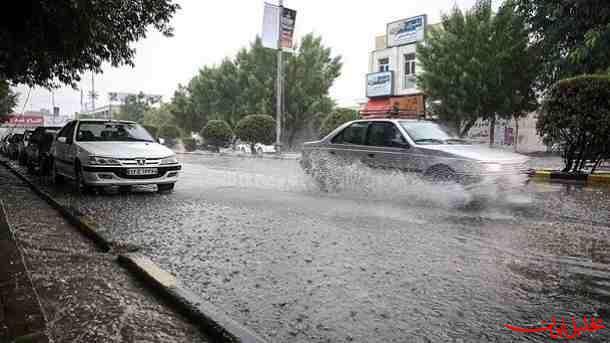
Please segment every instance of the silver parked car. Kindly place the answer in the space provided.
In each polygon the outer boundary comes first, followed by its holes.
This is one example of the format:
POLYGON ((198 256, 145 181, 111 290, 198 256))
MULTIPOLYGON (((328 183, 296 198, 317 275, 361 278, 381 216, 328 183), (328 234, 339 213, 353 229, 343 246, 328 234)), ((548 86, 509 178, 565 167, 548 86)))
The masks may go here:
POLYGON ((75 120, 65 125, 57 134, 51 147, 52 163, 51 172, 56 182, 61 182, 65 177, 75 180, 79 190, 105 186, 120 186, 124 189, 134 185, 157 185, 160 191, 171 191, 178 179, 181 167, 173 151, 157 143, 149 133, 140 125, 134 122, 122 121, 94 120, 75 120))
POLYGON ((304 143, 301 165, 305 171, 313 176, 324 185, 326 177, 333 174, 333 168, 340 168, 346 163, 357 161, 374 168, 388 168, 417 173, 432 181, 449 181, 465 184, 471 184, 489 181, 499 183, 509 180, 513 183, 527 180, 527 157, 519 154, 472 144, 456 137, 440 125, 431 121, 411 119, 372 119, 352 121, 341 126, 320 141, 304 143))

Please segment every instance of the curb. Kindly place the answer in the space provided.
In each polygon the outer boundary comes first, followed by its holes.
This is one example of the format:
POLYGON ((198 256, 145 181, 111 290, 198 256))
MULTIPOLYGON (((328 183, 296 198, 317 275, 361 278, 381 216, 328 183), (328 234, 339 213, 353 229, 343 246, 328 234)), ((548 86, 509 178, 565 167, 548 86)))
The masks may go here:
MULTIPOLYGON (((171 303, 194 323, 202 328, 203 332, 221 342, 234 343, 266 343, 266 341, 258 337, 223 313, 180 283, 174 276, 160 268, 146 256, 140 253, 127 253, 118 255, 118 261, 128 270, 145 281, 146 286, 159 291, 163 298, 171 303)), ((102 251, 107 253, 112 252, 112 241, 100 232, 100 227, 85 217, 62 205, 4 160, 0 160, 0 165, 4 166, 24 182, 38 195, 55 209, 71 224, 77 227, 82 233, 93 241, 102 251)))
POLYGON ((66 220, 94 242, 98 248, 104 252, 109 252, 112 247, 112 243, 111 239, 101 232, 101 228, 90 220, 71 209, 61 204, 23 175, 6 161, 0 161, 0 163, 6 167, 14 174, 23 181, 39 196, 48 203, 63 216, 66 220))
POLYGON ((537 170, 533 173, 533 177, 537 179, 546 180, 553 182, 557 182, 574 183, 592 185, 610 185, 610 173, 594 174, 574 174, 564 173, 552 170, 537 170))
POLYGON ((216 157, 231 157, 251 159, 263 159, 286 160, 297 160, 301 157, 297 156, 288 156, 266 155, 256 155, 256 156, 245 154, 235 154, 220 152, 221 153, 205 152, 175 152, 176 154, 181 155, 194 155, 216 157))
POLYGON ((119 254, 119 262, 135 274, 142 278, 150 285, 158 291, 185 314, 200 324, 205 332, 213 334, 213 338, 223 342, 248 343, 265 343, 266 341, 260 338, 218 310, 215 306, 199 297, 193 292, 184 286, 173 276, 160 268, 146 256, 138 253, 119 254))
POLYGON ((0 198, 0 245, 3 259, 0 263, 0 302, 0 341, 8 339, 15 343, 24 342, 50 342, 46 329, 48 320, 41 303, 40 298, 33 284, 30 271, 28 270, 22 250, 17 241, 8 221, 2 200, 0 198))

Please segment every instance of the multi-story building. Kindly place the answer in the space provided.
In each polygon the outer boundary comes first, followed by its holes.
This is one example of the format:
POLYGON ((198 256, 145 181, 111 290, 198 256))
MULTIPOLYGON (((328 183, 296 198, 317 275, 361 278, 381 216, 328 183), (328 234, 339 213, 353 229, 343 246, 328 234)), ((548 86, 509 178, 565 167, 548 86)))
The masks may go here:
POLYGON ((387 24, 386 34, 375 38, 375 49, 370 53, 369 72, 366 76, 366 95, 369 100, 361 111, 362 116, 366 117, 385 116, 392 114, 402 116, 425 116, 425 95, 417 88, 416 76, 419 71, 417 59, 417 44, 424 41, 427 25, 427 15, 421 15, 400 20, 387 24))

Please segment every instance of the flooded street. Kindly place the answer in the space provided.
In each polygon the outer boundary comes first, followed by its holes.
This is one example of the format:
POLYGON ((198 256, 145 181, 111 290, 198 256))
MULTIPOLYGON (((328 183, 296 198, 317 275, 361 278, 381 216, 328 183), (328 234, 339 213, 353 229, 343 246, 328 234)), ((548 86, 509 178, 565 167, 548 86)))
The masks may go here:
MULTIPOLYGON (((542 320, 578 317, 580 325, 584 315, 610 321, 610 189, 531 182, 521 190, 500 196, 495 190, 487 190, 485 204, 474 208, 461 206, 472 199, 458 187, 426 184, 410 176, 358 170, 341 170, 344 184, 339 193, 321 192, 301 171, 297 161, 183 156, 184 172, 173 194, 160 195, 143 187, 130 194, 108 194, 77 197, 69 184, 64 189, 46 188, 58 198, 97 220, 115 240, 130 246, 138 246, 164 268, 180 276, 188 286, 241 323, 274 342, 549 342, 549 333, 514 333, 503 326, 507 324, 522 327, 539 327, 542 320)), ((593 333, 583 333, 580 342, 610 342, 609 328, 593 333)))

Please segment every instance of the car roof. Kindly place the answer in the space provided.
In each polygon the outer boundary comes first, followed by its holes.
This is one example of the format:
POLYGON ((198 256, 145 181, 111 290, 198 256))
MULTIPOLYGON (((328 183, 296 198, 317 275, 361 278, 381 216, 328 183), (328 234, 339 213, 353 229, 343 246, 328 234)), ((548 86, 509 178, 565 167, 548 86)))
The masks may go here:
POLYGON ((80 119, 77 121, 85 123, 107 123, 111 122, 118 123, 122 123, 135 124, 137 123, 133 121, 121 120, 107 119, 109 120, 103 119, 80 119))

